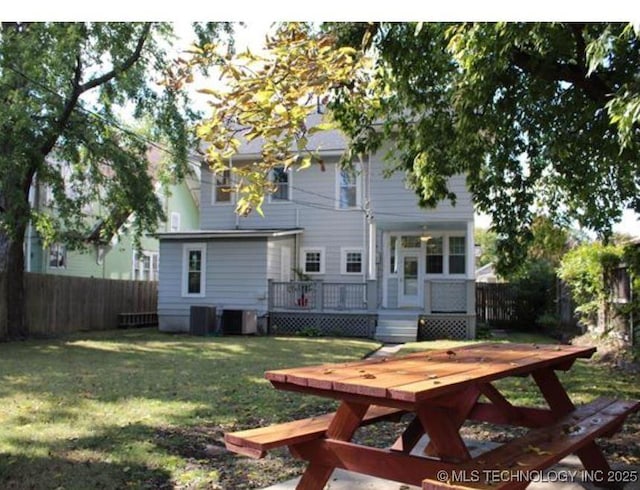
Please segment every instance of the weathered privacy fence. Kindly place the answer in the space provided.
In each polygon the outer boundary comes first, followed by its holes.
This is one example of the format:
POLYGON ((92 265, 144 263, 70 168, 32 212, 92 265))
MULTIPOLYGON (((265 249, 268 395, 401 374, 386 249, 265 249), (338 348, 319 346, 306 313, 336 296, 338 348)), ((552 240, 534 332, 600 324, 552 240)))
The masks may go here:
MULTIPOLYGON (((103 330, 118 328, 118 314, 126 312, 157 311, 157 283, 148 281, 133 281, 71 277, 25 273, 26 302, 25 309, 26 323, 32 336, 50 336, 82 330, 103 330)), ((12 287, 6 275, 0 278, 0 339, 4 338, 7 330, 6 320, 5 287, 12 287)))

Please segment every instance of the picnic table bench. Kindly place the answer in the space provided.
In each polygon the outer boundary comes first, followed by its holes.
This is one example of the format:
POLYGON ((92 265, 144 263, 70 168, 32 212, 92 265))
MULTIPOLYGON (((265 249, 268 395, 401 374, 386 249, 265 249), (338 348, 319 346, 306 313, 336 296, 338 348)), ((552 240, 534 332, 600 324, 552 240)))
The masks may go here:
POLYGON ((603 486, 615 484, 615 477, 595 440, 600 437, 608 437, 620 429, 628 415, 640 409, 640 402, 600 398, 586 405, 575 407, 555 372, 570 370, 576 359, 591 357, 596 349, 566 345, 492 344, 475 344, 449 350, 423 352, 396 358, 380 358, 354 362, 269 371, 264 374, 275 388, 341 400, 336 413, 266 427, 225 434, 225 442, 229 450, 256 458, 263 457, 269 449, 287 446, 293 456, 310 462, 298 485, 297 489, 322 489, 336 467, 417 486, 426 490, 447 488, 490 489, 521 489, 530 484, 527 476, 551 466, 569 454, 576 454, 586 469, 599 475, 603 486), (467 419, 530 428, 526 434, 473 458, 458 431, 467 419), (360 426, 400 417, 407 412, 414 416, 391 448, 381 449, 350 442, 354 433, 360 426), (515 406, 491 383, 510 376, 531 376, 547 403, 547 408, 515 406), (414 448, 425 433, 430 437, 423 454, 416 456, 414 448))

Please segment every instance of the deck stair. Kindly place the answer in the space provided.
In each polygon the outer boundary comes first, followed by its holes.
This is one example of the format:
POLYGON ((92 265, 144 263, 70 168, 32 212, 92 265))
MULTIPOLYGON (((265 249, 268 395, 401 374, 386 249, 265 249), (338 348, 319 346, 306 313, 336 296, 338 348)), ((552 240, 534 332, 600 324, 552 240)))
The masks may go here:
POLYGON ((375 336, 376 340, 387 343, 398 343, 415 342, 417 338, 418 326, 418 320, 419 314, 416 312, 403 313, 379 313, 375 336))

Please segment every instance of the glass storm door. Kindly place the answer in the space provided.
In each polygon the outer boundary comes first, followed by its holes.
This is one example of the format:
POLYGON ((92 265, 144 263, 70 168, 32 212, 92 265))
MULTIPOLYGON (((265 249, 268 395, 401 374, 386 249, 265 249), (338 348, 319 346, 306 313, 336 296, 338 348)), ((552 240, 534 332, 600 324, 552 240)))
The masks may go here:
POLYGON ((415 253, 407 254, 402 255, 399 269, 399 285, 398 306, 403 307, 417 307, 421 305, 421 294, 422 288, 420 282, 419 254, 415 253))

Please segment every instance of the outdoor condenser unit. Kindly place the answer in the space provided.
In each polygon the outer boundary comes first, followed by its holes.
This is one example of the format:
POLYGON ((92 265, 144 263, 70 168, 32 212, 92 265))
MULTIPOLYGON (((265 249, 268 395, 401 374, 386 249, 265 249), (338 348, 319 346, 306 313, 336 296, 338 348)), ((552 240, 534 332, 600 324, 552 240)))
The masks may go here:
POLYGON ((189 334, 194 335, 205 336, 214 334, 217 328, 216 308, 212 306, 197 306, 193 305, 190 309, 190 325, 189 334))
POLYGON ((238 335, 257 334, 257 312, 254 310, 236 310, 224 309, 222 316, 222 330, 224 335, 238 335))

